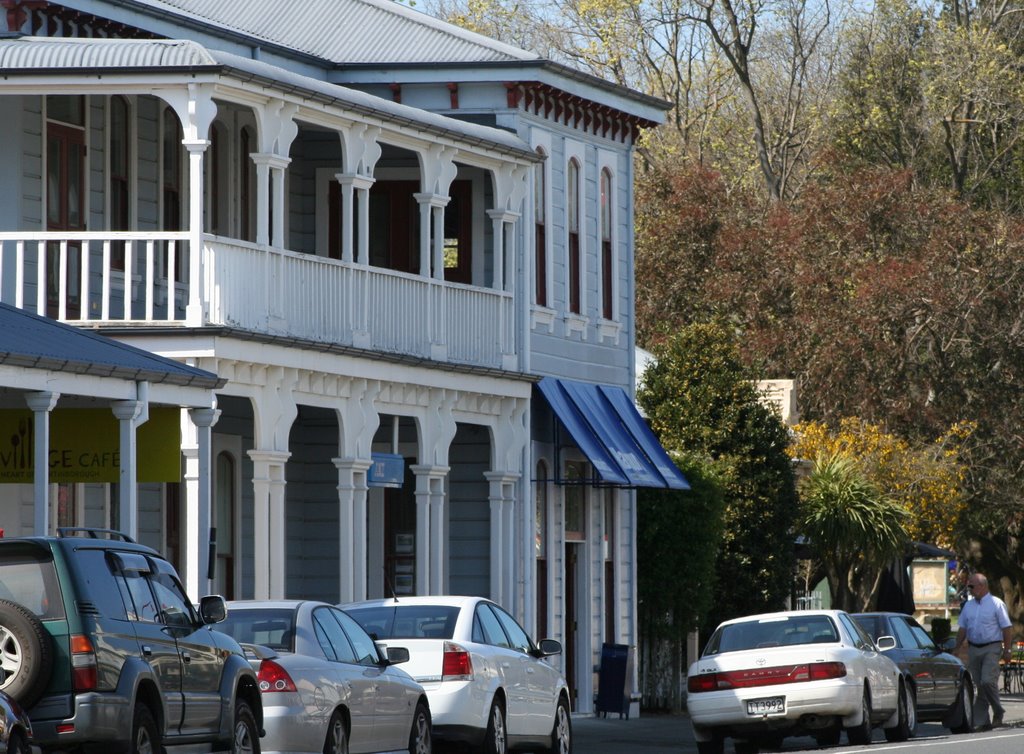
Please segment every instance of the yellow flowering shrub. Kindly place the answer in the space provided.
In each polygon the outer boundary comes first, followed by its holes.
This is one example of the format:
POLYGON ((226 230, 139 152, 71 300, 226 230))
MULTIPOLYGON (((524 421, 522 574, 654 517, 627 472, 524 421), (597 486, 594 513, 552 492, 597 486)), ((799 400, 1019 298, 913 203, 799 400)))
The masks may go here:
POLYGON ((956 423, 932 443, 912 443, 888 432, 880 425, 848 416, 837 429, 818 422, 801 423, 795 427, 796 440, 787 450, 794 459, 811 459, 841 452, 857 459, 867 477, 911 515, 906 527, 912 539, 950 548, 954 545, 959 516, 967 505, 963 491, 967 468, 961 458, 961 450, 974 429, 970 422, 956 423))

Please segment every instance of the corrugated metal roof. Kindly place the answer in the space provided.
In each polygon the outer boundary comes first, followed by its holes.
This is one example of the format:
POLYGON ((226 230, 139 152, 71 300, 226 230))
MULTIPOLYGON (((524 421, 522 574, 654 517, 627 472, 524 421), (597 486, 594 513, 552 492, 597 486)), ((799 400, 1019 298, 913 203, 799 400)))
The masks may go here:
POLYGON ((87 68, 136 68, 145 67, 190 68, 216 65, 216 61, 202 45, 186 40, 139 40, 24 37, 5 41, 0 47, 0 70, 87 68))
POLYGON ((397 128, 412 127, 520 158, 535 159, 535 154, 524 141, 508 131, 471 123, 381 99, 370 94, 299 74, 268 64, 220 51, 211 51, 191 41, 44 38, 38 37, 0 38, 0 70, 11 76, 49 71, 65 72, 70 69, 171 70, 186 68, 212 68, 244 81, 256 77, 285 91, 300 91, 345 110, 359 112, 394 123, 397 128))
POLYGON ((250 36, 258 40, 296 50, 333 63, 382 63, 483 62, 537 60, 537 55, 445 22, 390 0, 305 0, 301 3, 283 3, 279 0, 129 0, 128 4, 188 17, 250 36))
POLYGON ((5 304, 0 304, 0 364, 53 370, 64 372, 211 389, 221 386, 226 382, 215 374, 154 354, 148 351, 5 304))

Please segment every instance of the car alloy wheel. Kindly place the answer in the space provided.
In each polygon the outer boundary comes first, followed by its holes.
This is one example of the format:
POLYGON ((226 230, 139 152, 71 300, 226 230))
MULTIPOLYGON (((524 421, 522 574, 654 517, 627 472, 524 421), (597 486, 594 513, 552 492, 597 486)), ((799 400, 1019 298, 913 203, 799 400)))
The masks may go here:
POLYGON ((330 721, 326 740, 324 748, 324 754, 348 754, 349 747, 344 720, 341 711, 335 711, 330 721))
POLYGON ((231 754, 260 754, 258 734, 254 716, 248 703, 240 699, 236 704, 232 743, 231 754))
POLYGON ((856 745, 866 745, 870 743, 872 734, 871 715, 871 708, 870 701, 867 690, 865 690, 862 699, 862 719, 860 724, 847 729, 847 736, 850 743, 856 745))
POLYGON ((424 704, 418 703, 415 711, 408 748, 409 754, 432 754, 432 732, 430 716, 427 708, 424 704))
POLYGON ((134 712, 131 746, 131 754, 160 754, 159 734, 156 723, 150 710, 145 704, 137 703, 134 712))
POLYGON ((550 754, 572 754, 572 738, 571 717, 568 706, 565 700, 560 698, 556 710, 552 733, 550 754))
POLYGON ((488 719, 488 725, 485 737, 486 754, 507 754, 507 745, 504 709, 500 700, 496 698, 492 703, 488 719))

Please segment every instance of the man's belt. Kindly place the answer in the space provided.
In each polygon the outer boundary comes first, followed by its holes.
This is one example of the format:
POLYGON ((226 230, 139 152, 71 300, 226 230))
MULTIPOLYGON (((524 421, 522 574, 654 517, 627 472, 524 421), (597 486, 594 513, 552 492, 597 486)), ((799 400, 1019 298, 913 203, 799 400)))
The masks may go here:
POLYGON ((971 647, 980 648, 990 646, 994 644, 1000 644, 1003 642, 1000 640, 994 640, 996 641, 986 642, 982 643, 968 642, 971 647))

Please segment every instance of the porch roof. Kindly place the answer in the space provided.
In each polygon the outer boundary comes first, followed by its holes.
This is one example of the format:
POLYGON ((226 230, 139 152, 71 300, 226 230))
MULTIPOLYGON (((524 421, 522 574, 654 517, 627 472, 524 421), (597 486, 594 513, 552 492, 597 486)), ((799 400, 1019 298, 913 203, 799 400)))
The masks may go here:
POLYGON ((523 140, 505 130, 471 123, 385 100, 376 96, 229 53, 210 49, 190 40, 156 40, 34 37, 24 36, 0 39, 0 68, 8 80, 17 76, 62 75, 106 73, 117 75, 145 73, 207 73, 236 79, 243 82, 256 81, 262 85, 279 89, 283 95, 292 94, 384 121, 468 143, 521 159, 536 161, 538 157, 523 140))
MULTIPOLYGON (((34 370, 46 370, 57 373, 196 388, 202 391, 190 405, 208 405, 205 394, 226 384, 226 380, 210 372, 198 369, 92 332, 74 327, 0 302, 0 366, 34 370)), ((38 389, 47 389, 47 385, 40 384, 38 389)))

